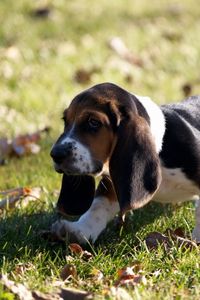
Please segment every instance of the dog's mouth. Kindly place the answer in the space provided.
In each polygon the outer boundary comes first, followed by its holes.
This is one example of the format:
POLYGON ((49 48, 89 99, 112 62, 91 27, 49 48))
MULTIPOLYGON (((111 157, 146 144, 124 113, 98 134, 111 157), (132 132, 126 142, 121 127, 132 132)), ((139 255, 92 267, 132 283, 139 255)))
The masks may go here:
POLYGON ((60 166, 58 164, 54 163, 54 168, 57 173, 62 173, 60 174, 64 173, 64 172, 60 166))
POLYGON ((97 161, 93 164, 95 165, 91 168, 89 167, 84 169, 80 169, 72 165, 66 164, 58 164, 54 162, 54 167, 56 172, 61 174, 72 175, 89 175, 96 176, 100 175, 103 169, 103 164, 99 161, 97 161))

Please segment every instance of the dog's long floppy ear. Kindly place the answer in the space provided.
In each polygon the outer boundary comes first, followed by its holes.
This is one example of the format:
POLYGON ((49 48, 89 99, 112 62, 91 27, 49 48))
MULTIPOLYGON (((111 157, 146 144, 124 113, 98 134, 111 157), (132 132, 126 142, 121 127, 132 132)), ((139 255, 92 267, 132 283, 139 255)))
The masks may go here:
POLYGON ((65 175, 64 173, 62 180, 62 184, 60 193, 59 198, 57 203, 57 207, 58 211, 62 214, 71 215, 81 215, 87 211, 91 205, 94 198, 95 190, 95 181, 93 177, 88 175, 79 176, 71 175, 65 175))
POLYGON ((161 175, 159 159, 151 134, 148 122, 135 111, 130 109, 122 119, 117 132, 117 138, 116 145, 111 156, 109 168, 110 168, 110 173, 118 199, 122 215, 127 211, 131 209, 136 209, 141 207, 149 201, 159 186, 161 179, 161 175))

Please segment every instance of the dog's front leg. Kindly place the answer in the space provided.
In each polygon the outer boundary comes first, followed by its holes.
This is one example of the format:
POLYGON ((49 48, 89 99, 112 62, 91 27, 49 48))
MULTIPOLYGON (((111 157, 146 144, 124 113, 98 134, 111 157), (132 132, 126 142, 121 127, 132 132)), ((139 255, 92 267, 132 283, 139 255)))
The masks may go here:
POLYGON ((77 240, 81 244, 85 243, 89 241, 95 242, 100 234, 106 227, 109 221, 111 221, 118 212, 119 210, 119 205, 113 188, 112 183, 108 177, 104 177, 100 182, 93 202, 91 206, 88 211, 81 216, 78 221, 72 222, 65 220, 60 220, 56 222, 52 225, 52 231, 57 237, 61 239, 65 239, 67 235, 72 238, 77 240))

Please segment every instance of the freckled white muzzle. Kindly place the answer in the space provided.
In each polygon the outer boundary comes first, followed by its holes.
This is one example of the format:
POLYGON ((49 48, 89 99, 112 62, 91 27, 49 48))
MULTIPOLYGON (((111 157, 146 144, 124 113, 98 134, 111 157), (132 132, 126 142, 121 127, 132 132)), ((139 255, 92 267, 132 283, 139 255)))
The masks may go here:
POLYGON ((103 166, 101 162, 93 159, 91 154, 87 147, 75 139, 62 135, 54 145, 51 151, 51 155, 53 159, 54 163, 55 170, 58 172, 63 172, 67 174, 81 175, 82 174, 92 174, 94 175, 98 173, 102 170, 103 166))

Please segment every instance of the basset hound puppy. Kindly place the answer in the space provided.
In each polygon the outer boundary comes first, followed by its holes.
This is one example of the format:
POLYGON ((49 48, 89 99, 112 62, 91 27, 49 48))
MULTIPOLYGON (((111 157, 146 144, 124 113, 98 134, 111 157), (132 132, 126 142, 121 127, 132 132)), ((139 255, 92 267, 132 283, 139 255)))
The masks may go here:
MULTIPOLYGON (((181 103, 164 105, 159 108, 150 98, 134 95, 112 83, 103 83, 90 88, 76 96, 63 114, 64 126, 64 131, 53 146, 51 153, 56 171, 63 174, 61 190, 57 205, 58 210, 66 215, 80 215, 79 219, 73 222, 62 219, 52 225, 52 232, 62 239, 67 235, 75 237, 78 242, 83 243, 90 241, 94 242, 118 212, 123 217, 130 210, 140 208, 151 200, 162 202, 180 202, 190 200, 198 200, 200 193, 200 96, 191 97, 181 103), (99 185, 95 187, 95 176, 102 176, 99 185)), ((196 205, 196 225, 193 231, 193 238, 200 242, 200 204, 196 205)))

